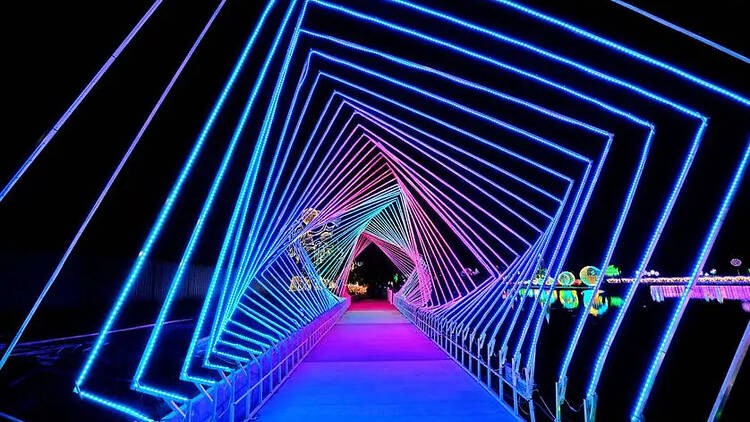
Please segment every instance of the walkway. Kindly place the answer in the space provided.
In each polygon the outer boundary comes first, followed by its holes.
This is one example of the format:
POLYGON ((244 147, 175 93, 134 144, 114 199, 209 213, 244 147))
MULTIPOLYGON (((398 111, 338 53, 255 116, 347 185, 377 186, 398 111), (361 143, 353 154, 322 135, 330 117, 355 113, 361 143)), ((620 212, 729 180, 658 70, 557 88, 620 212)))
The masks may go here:
POLYGON ((515 420, 503 407, 394 308, 386 302, 361 302, 353 304, 338 323, 300 365, 290 378, 258 413, 258 422, 371 421, 403 422, 426 421, 434 422, 483 421, 503 422, 515 420))

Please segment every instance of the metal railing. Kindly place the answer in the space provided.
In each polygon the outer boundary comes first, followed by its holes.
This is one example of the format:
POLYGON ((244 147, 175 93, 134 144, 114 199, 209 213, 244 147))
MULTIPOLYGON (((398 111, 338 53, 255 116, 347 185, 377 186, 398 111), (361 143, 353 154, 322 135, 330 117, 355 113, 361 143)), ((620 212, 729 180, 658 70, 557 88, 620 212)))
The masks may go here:
POLYGON ((493 368, 492 351, 488 348, 486 357, 481 356, 480 347, 474 342, 469 342, 469 348, 464 347, 465 336, 461 333, 441 327, 439 320, 421 312, 398 308, 400 312, 431 340, 436 344, 460 367, 479 384, 507 410, 513 414, 519 421, 523 421, 520 415, 521 400, 527 401, 530 420, 535 421, 531 385, 521 378, 516 376, 516 370, 508 377, 499 372, 502 365, 502 358, 499 354, 493 368), (509 386, 509 392, 512 397, 513 403, 512 408, 504 399, 505 385, 509 386), (476 355, 471 349, 472 344, 476 346, 476 355), (497 385, 497 390, 492 386, 497 385))
POLYGON ((162 420, 173 422, 179 421, 194 422, 223 421, 232 422, 253 420, 257 413, 282 385, 310 352, 335 324, 348 307, 349 301, 341 303, 291 336, 246 364, 240 364, 239 369, 228 375, 220 371, 223 379, 208 390, 201 389, 201 394, 180 406, 171 403, 174 410, 162 420))

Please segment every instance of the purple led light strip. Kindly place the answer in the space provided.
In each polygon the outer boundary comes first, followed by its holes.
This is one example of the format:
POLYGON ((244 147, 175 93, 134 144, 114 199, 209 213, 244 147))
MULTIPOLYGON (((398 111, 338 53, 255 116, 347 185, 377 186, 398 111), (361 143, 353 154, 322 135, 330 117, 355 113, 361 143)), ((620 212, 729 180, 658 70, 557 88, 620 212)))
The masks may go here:
MULTIPOLYGON (((6 185, 0 193, 0 204, 9 192, 53 138, 76 109, 111 66, 164 0, 155 0, 155 1, 106 61, 73 102, 44 137, 31 154, 6 185)), ((2 368, 2 363, 0 363, 0 368, 2 368)))
MULTIPOLYGON (((25 319, 14 338, 6 349, 0 362, 1 370, 46 295, 59 275, 72 252, 118 176, 153 119, 189 61, 227 0, 221 0, 208 21, 190 48, 157 101, 115 169, 73 238, 25 319)), ((162 0, 160 0, 151 7, 155 9, 162 0)), ((113 54, 112 62, 117 57, 113 54)), ((0 202, 4 196, 0 194, 0 202)), ((142 19, 141 26, 146 21, 142 19)), ((120 46, 124 48, 127 43, 120 46)), ((32 163, 28 161, 27 167, 32 163)), ((18 175, 19 179, 23 172, 18 175)), ((149 18, 144 15, 145 20, 149 18)), ((8 188, 12 187, 12 183, 8 188)))

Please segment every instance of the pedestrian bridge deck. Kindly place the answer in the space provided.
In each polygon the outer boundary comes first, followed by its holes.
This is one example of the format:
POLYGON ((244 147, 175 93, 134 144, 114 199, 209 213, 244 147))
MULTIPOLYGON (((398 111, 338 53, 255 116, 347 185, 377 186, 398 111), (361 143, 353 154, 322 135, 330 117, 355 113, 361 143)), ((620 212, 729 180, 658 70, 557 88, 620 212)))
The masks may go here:
POLYGON ((264 422, 327 421, 366 421, 411 422, 415 421, 446 422, 466 421, 477 422, 491 421, 496 422, 517 420, 497 400, 472 379, 435 344, 426 337, 387 302, 355 302, 327 335, 306 358, 288 380, 258 413, 259 420, 264 422))

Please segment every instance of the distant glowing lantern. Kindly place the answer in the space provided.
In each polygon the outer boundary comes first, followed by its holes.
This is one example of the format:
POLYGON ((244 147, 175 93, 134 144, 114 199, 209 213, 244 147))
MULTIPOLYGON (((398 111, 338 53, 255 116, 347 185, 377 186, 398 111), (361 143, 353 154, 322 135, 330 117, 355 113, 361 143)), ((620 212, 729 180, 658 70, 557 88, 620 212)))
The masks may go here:
POLYGON ((620 276, 621 272, 619 268, 613 265, 609 265, 606 269, 605 274, 608 277, 615 277, 620 276))
POLYGON ((349 283, 351 284, 347 284, 347 288, 348 292, 352 295, 358 296, 363 295, 367 293, 368 287, 367 285, 361 285, 357 283, 349 283))
POLYGON ((580 278, 583 283, 588 286, 594 286, 596 283, 599 276, 601 272, 597 267, 591 266, 583 267, 579 273, 580 278))
POLYGON ((583 305, 587 307, 589 304, 594 295, 594 294, 593 290, 586 290, 582 292, 583 300, 583 305))
POLYGON ((562 286, 569 286, 573 284, 576 280, 576 276, 572 273, 569 271, 562 271, 558 277, 557 275, 557 283, 561 285, 562 286))
POLYGON ((558 277, 558 284, 562 286, 568 286, 572 285, 575 281, 575 275, 572 273, 568 271, 563 271, 558 277))
MULTIPOLYGON (((539 294, 539 302, 541 303, 545 303, 547 302, 547 298, 550 296, 550 292, 548 291, 543 291, 540 293, 536 293, 539 294)), ((557 291, 553 290, 551 293, 551 303, 557 301, 558 295, 557 296, 557 291)))

